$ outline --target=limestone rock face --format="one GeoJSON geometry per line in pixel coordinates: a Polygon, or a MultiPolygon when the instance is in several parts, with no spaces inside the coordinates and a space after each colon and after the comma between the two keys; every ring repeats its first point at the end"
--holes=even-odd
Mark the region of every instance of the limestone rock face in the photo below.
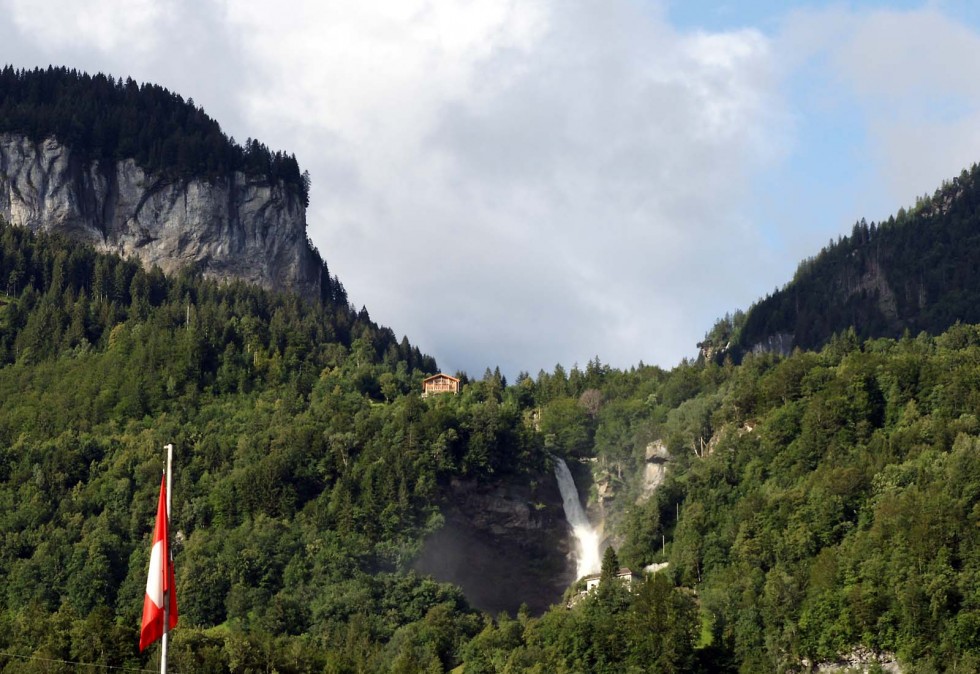
{"type": "Polygon", "coordinates": [[[655,461],[656,462],[667,462],[671,457],[666,445],[663,440],[659,439],[652,442],[648,443],[645,449],[645,458],[647,462],[655,461]]]}
{"type": "Polygon", "coordinates": [[[768,336],[764,340],[754,344],[751,350],[754,354],[773,353],[785,357],[791,355],[794,344],[794,335],[790,333],[778,332],[768,336]]]}
{"type": "Polygon", "coordinates": [[[646,463],[645,461],[640,495],[637,498],[637,503],[641,504],[649,499],[666,478],[667,470],[667,464],[671,457],[666,445],[662,440],[655,440],[646,446],[645,451],[646,463]]]}
{"type": "Polygon", "coordinates": [[[279,184],[250,179],[240,172],[213,180],[170,180],[146,172],[132,160],[113,162],[86,161],[52,137],[38,143],[20,135],[0,134],[0,218],[34,231],[59,232],[103,250],[140,259],[146,267],[157,265],[167,274],[192,265],[211,278],[251,282],[272,290],[293,291],[312,297],[319,296],[322,261],[307,239],[305,209],[299,196],[279,184]]]}
{"type": "Polygon", "coordinates": [[[878,671],[890,674],[902,674],[903,670],[894,653],[882,652],[876,652],[863,646],[859,646],[846,653],[839,655],[836,661],[829,661],[814,663],[805,658],[800,661],[806,671],[837,673],[859,672],[863,674],[878,671]]]}

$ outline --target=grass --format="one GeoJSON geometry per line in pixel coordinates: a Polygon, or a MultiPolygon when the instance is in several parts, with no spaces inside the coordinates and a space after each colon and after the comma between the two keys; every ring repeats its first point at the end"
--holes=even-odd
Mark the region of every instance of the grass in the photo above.
{"type": "Polygon", "coordinates": [[[701,610],[701,628],[698,642],[695,647],[697,649],[707,648],[713,644],[713,639],[714,615],[707,611],[701,610]]]}

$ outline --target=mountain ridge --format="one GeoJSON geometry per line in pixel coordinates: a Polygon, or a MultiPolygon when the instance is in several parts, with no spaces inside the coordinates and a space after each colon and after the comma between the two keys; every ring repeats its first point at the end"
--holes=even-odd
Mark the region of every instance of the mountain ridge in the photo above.
{"type": "Polygon", "coordinates": [[[748,310],[721,318],[700,343],[701,356],[718,360],[730,354],[737,360],[749,352],[774,352],[786,355],[794,348],[819,349],[835,335],[852,328],[858,338],[900,337],[905,331],[915,334],[921,331],[937,335],[957,322],[980,323],[980,267],[974,262],[980,255],[980,169],[976,164],[944,183],[930,196],[921,197],[912,209],[900,208],[897,213],[881,223],[857,221],[849,234],[831,242],[816,255],[801,262],[792,279],[781,288],[754,303],[748,310]]]}
{"type": "Polygon", "coordinates": [[[324,264],[306,237],[305,210],[298,196],[275,184],[249,179],[241,172],[208,180],[194,179],[172,180],[145,171],[131,159],[112,162],[87,161],[52,137],[38,143],[20,135],[5,133],[0,134],[0,216],[14,225],[37,231],[59,232],[95,246],[99,250],[137,257],[148,267],[156,265],[171,275],[190,265],[208,277],[224,280],[240,279],[272,290],[295,291],[306,297],[319,297],[324,283],[324,264]]]}
{"type": "Polygon", "coordinates": [[[148,267],[157,265],[170,275],[189,265],[207,277],[225,281],[240,279],[271,290],[296,292],[309,299],[335,297],[340,287],[307,235],[308,174],[301,174],[295,157],[272,151],[252,138],[242,147],[223,134],[219,125],[192,103],[160,87],[57,68],[19,72],[8,66],[0,72],[0,218],[28,229],[61,232],[105,251],[136,257],[148,267]]]}

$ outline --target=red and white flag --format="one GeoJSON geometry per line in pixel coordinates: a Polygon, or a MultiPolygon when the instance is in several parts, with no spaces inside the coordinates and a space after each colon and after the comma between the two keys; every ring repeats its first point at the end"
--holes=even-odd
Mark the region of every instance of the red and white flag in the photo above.
{"type": "Polygon", "coordinates": [[[177,625],[178,615],[174,584],[174,572],[170,557],[166,500],[166,476],[164,474],[161,487],[156,523],[154,531],[144,603],[139,647],[141,651],[162,637],[164,629],[164,597],[168,596],[169,606],[169,624],[168,631],[177,625]]]}

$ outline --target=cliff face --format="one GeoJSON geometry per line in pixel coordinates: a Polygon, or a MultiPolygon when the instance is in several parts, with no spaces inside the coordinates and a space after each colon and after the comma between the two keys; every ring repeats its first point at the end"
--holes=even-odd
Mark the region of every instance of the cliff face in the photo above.
{"type": "Polygon", "coordinates": [[[240,172],[217,179],[172,181],[145,172],[132,160],[111,163],[87,162],[53,138],[37,143],[19,135],[0,134],[0,218],[29,229],[62,233],[106,251],[139,258],[148,267],[155,264],[169,274],[192,264],[206,276],[222,280],[240,279],[274,290],[293,290],[305,296],[319,296],[321,260],[306,238],[305,209],[298,196],[278,185],[248,179],[240,172]]]}
{"type": "Polygon", "coordinates": [[[560,494],[553,476],[542,475],[532,481],[523,479],[487,484],[464,480],[453,480],[447,502],[443,504],[444,526],[427,539],[414,568],[439,580],[459,584],[470,603],[477,608],[494,613],[507,610],[513,616],[523,602],[533,614],[541,614],[552,604],[559,602],[566,588],[575,581],[575,567],[570,528],[565,518],[560,494]]]}

